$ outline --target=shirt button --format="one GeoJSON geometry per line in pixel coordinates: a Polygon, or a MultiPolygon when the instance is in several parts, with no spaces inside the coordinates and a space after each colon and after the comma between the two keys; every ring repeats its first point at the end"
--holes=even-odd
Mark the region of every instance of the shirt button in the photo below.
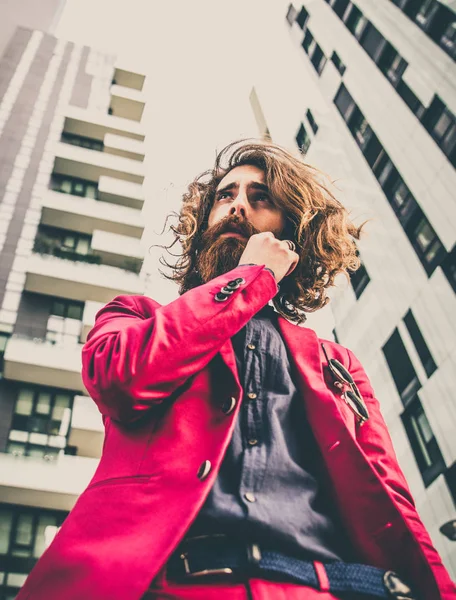
{"type": "Polygon", "coordinates": [[[252,400],[257,398],[257,394],[252,392],[247,394],[247,397],[252,400]]]}
{"type": "Polygon", "coordinates": [[[247,348],[250,350],[254,350],[256,347],[256,345],[251,343],[247,345],[247,348]]]}
{"type": "Polygon", "coordinates": [[[251,446],[254,446],[258,444],[258,440],[253,438],[248,440],[248,444],[251,446]]]}
{"type": "Polygon", "coordinates": [[[200,466],[198,470],[197,475],[200,480],[204,480],[209,474],[211,470],[212,466],[210,461],[209,460],[205,460],[200,466]]]}
{"type": "Polygon", "coordinates": [[[254,494],[249,492],[248,492],[244,494],[244,498],[249,502],[252,503],[256,502],[256,498],[254,494]]]}

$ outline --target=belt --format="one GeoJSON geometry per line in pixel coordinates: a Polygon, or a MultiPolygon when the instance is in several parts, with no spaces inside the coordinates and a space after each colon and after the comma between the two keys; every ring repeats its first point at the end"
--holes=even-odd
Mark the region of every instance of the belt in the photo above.
{"type": "MultiPolygon", "coordinates": [[[[168,561],[166,575],[169,581],[184,582],[192,579],[222,575],[241,575],[245,577],[280,575],[288,577],[301,584],[320,589],[318,575],[313,562],[302,560],[252,544],[247,544],[224,535],[213,535],[187,538],[168,561]]],[[[387,571],[368,565],[340,562],[324,563],[330,593],[353,593],[370,595],[374,598],[405,600],[412,600],[416,599],[408,585],[393,571],[387,571]]]]}

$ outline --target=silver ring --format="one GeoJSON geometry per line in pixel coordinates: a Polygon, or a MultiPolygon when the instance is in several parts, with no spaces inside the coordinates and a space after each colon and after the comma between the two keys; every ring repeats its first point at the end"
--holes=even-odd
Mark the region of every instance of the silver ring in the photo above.
{"type": "Polygon", "coordinates": [[[296,246],[294,242],[290,240],[284,240],[288,245],[290,250],[294,252],[296,250],[296,246]]]}

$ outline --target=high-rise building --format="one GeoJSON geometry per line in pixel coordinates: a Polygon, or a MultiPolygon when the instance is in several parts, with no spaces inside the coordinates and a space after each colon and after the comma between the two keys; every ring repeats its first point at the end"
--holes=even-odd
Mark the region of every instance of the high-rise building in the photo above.
{"type": "Polygon", "coordinates": [[[417,508],[449,570],[456,576],[456,544],[443,537],[440,527],[455,516],[456,488],[456,326],[454,316],[456,312],[456,67],[456,3],[431,0],[329,0],[310,0],[284,8],[281,24],[286,32],[288,50],[281,49],[281,60],[270,61],[266,77],[258,76],[250,100],[261,134],[287,146],[300,147],[308,161],[330,175],[358,225],[367,218],[366,233],[357,244],[363,266],[331,295],[336,339],[353,350],[365,366],[378,396],[400,462],[416,500],[417,508]]]}
{"type": "Polygon", "coordinates": [[[117,63],[115,57],[53,37],[40,31],[18,28],[0,62],[0,465],[0,598],[13,599],[26,576],[92,476],[100,456],[103,438],[102,420],[81,381],[81,348],[98,308],[119,294],[141,294],[144,288],[141,247],[145,135],[141,120],[145,105],[143,88],[145,77],[117,63]]]}

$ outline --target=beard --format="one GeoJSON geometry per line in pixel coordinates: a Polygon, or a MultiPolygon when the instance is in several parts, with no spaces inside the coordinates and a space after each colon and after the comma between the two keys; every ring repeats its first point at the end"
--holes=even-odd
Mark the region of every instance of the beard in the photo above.
{"type": "Polygon", "coordinates": [[[201,248],[198,254],[197,261],[197,267],[202,283],[206,283],[214,278],[227,272],[238,266],[240,259],[250,237],[260,232],[247,221],[236,216],[229,216],[214,225],[205,231],[201,238],[201,248]],[[234,230],[240,234],[246,239],[240,239],[236,237],[219,237],[224,233],[230,232],[234,230]]]}

